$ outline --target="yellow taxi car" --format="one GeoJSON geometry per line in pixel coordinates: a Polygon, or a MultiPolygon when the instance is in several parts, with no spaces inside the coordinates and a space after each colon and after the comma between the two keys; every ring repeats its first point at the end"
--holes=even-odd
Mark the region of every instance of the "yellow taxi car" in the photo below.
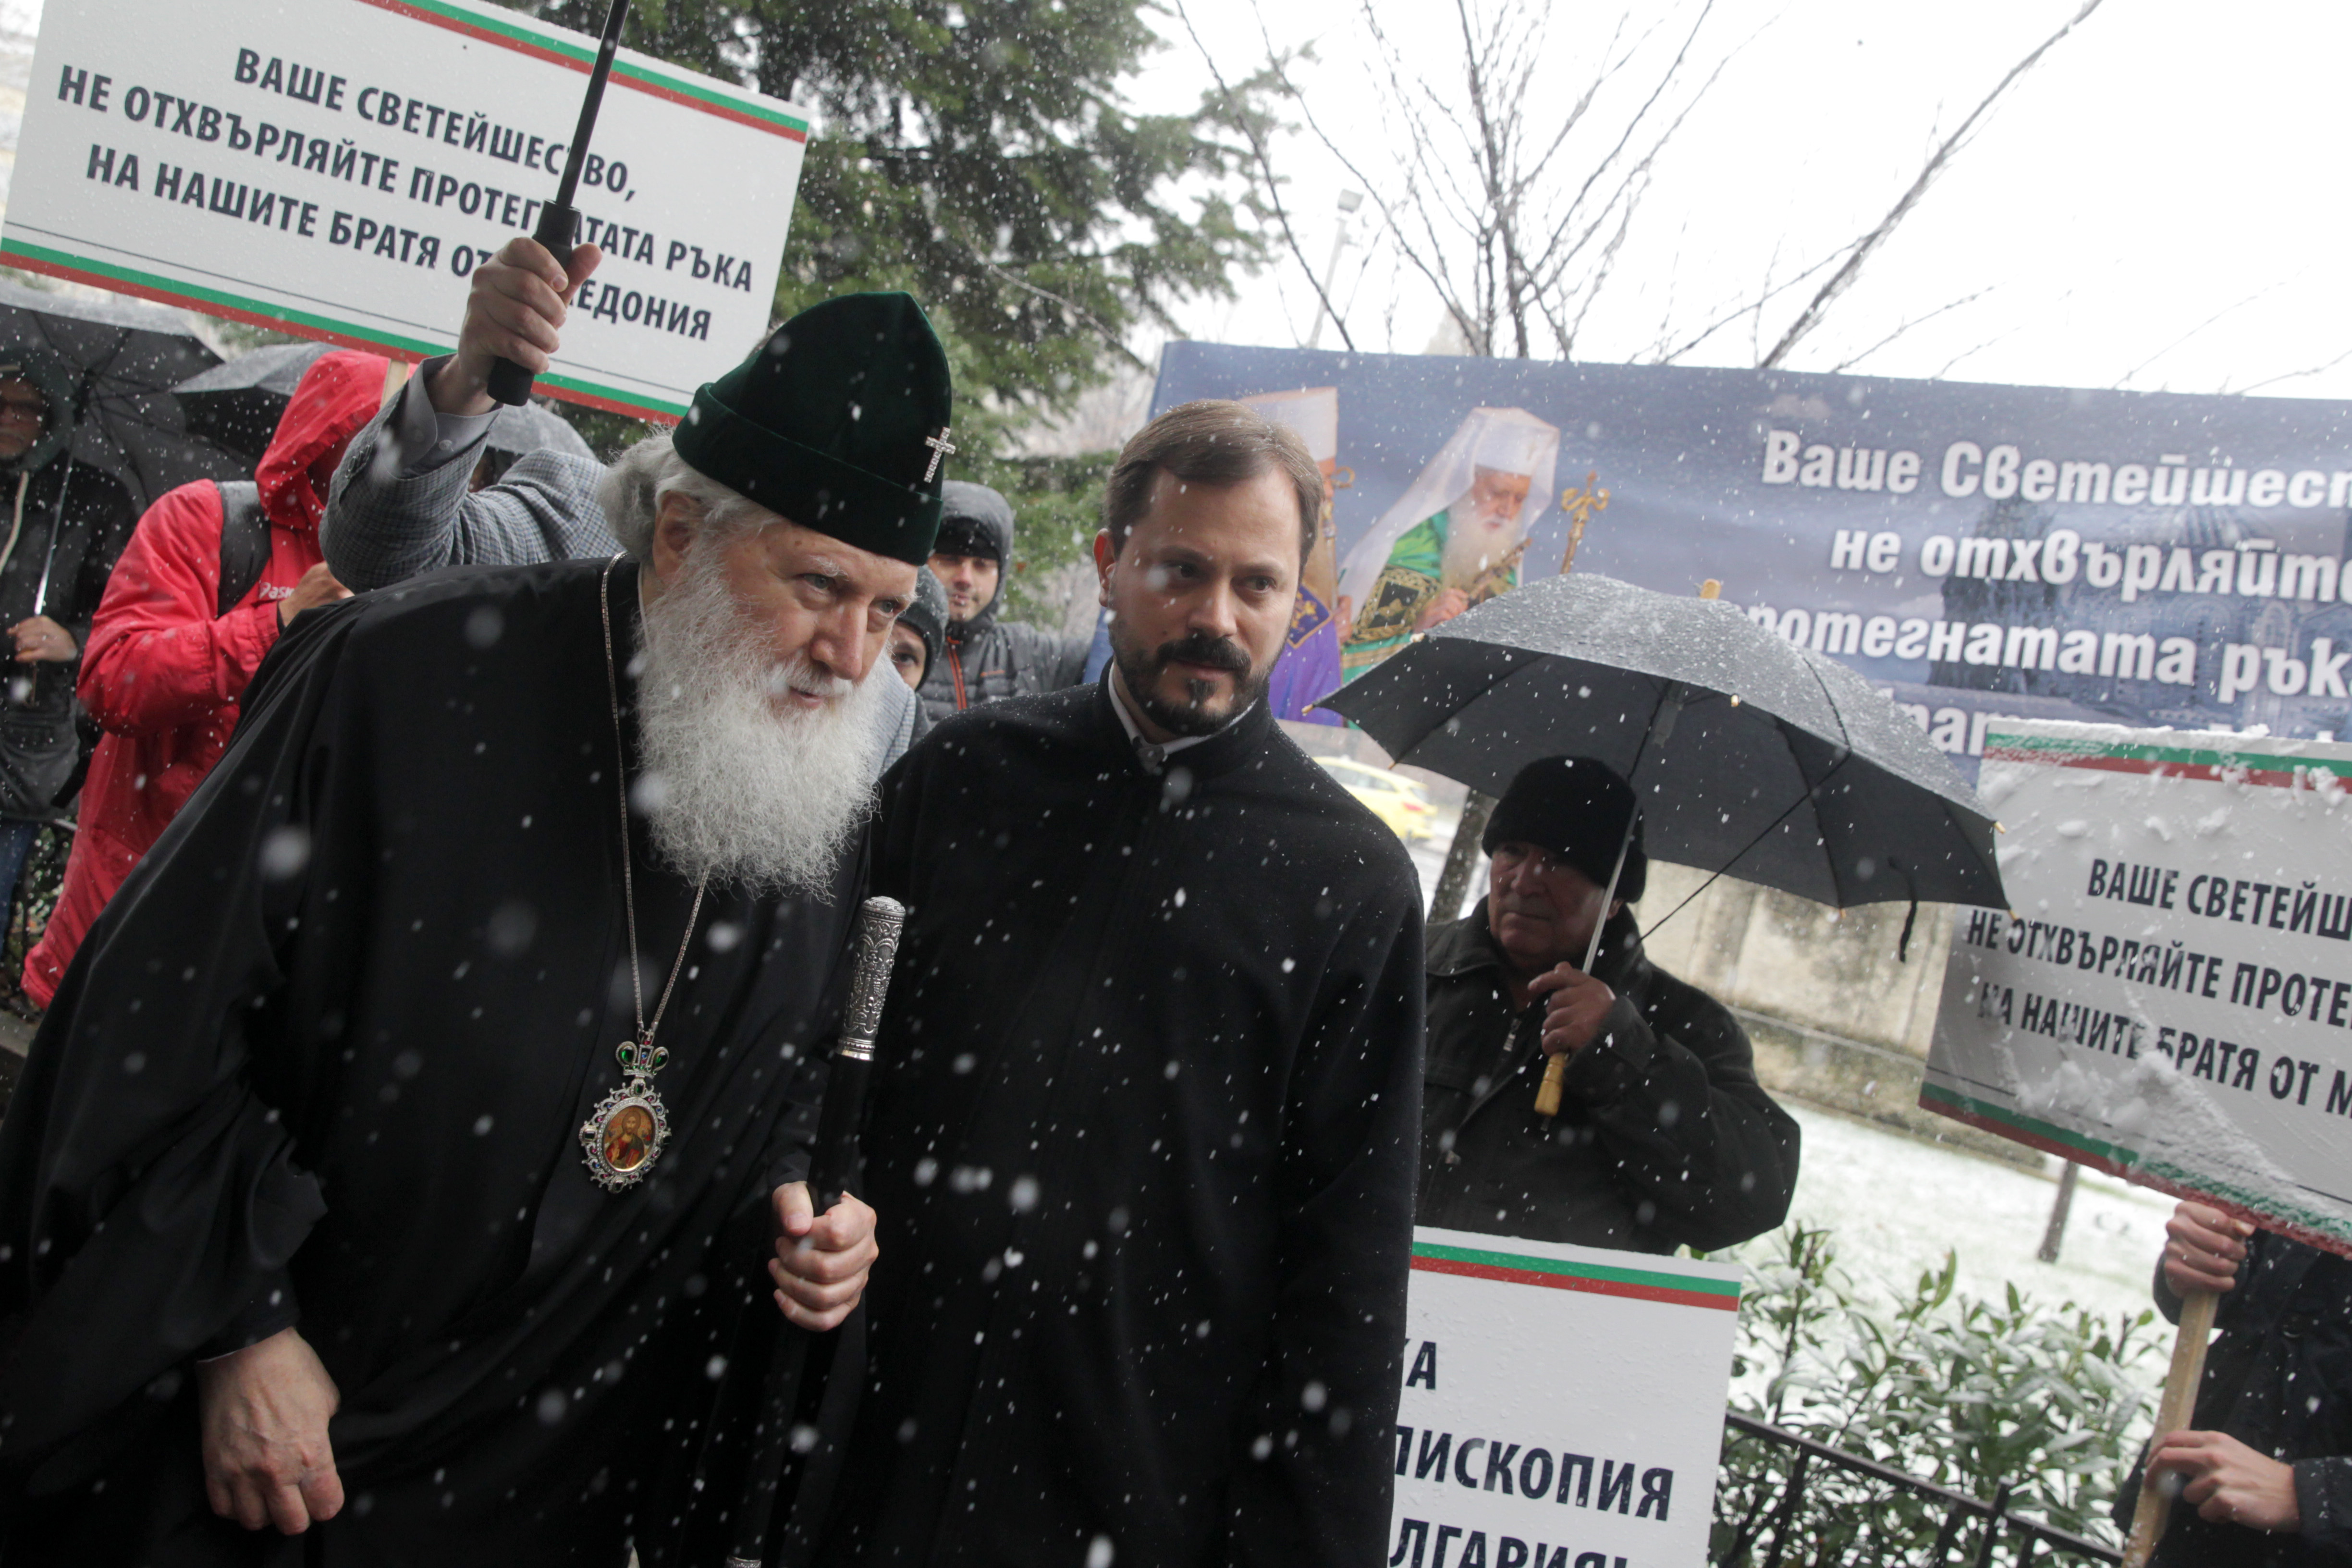
{"type": "Polygon", "coordinates": [[[1377,766],[1348,759],[1328,756],[1316,759],[1349,793],[1408,843],[1432,837],[1438,812],[1420,784],[1377,766]]]}

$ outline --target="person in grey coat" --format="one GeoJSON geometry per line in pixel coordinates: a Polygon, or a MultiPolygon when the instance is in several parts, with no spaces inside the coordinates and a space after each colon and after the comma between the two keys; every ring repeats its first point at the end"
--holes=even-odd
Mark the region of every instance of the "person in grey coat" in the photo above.
{"type": "MultiPolygon", "coordinates": [[[[357,594],[451,566],[529,563],[614,554],[621,549],[604,508],[614,500],[653,502],[648,482],[668,436],[652,436],[624,456],[621,483],[607,487],[607,469],[590,457],[547,448],[516,458],[491,485],[470,488],[492,440],[497,408],[485,391],[491,364],[504,355],[538,373],[548,365],[570,294],[601,259],[594,246],[578,247],[570,277],[535,242],[518,240],[476,268],[456,353],[425,361],[374,420],[354,438],[336,473],[320,531],[322,551],[336,578],[357,594]]],[[[877,777],[912,743],[917,709],[912,694],[893,679],[877,710],[882,739],[877,777]]]]}
{"type": "Polygon", "coordinates": [[[1003,574],[1012,553],[1015,518],[1003,495],[985,486],[948,479],[943,486],[941,524],[929,565],[947,591],[950,617],[941,658],[934,658],[919,694],[929,722],[982,702],[1063,689],[1084,681],[1089,638],[1063,636],[1032,626],[1000,623],[1003,574]]]}
{"type": "Polygon", "coordinates": [[[1489,1234],[1652,1253],[1725,1247],[1776,1226],[1785,1218],[1798,1170],[1800,1129],[1758,1083],[1748,1037],[1725,1006],[1647,961],[1629,904],[1643,891],[1647,863],[1632,790],[1600,761],[1558,756],[1528,765],[1496,805],[1482,842],[1492,859],[1492,890],[1465,919],[1432,927],[1426,946],[1427,1039],[1418,1223],[1489,1234]],[[1539,1117],[1534,1104],[1546,1063],[1555,1054],[1568,1058],[1560,1114],[1539,1117]],[[1634,824],[1614,902],[1602,906],[1630,818],[1634,824]],[[1604,921],[1602,944],[1591,973],[1580,971],[1595,922],[1604,921]]]}

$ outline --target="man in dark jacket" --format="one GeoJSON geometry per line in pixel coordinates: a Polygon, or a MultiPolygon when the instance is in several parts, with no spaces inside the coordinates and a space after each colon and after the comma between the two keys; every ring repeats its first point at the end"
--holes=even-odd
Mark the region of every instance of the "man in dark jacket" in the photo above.
{"type": "Polygon", "coordinates": [[[44,351],[22,345],[0,345],[0,626],[7,629],[5,683],[0,686],[0,919],[5,917],[22,868],[42,821],[49,820],[68,793],[82,754],[74,688],[92,615],[139,516],[136,503],[119,481],[72,457],[76,380],[68,365],[44,351]]]}
{"type": "Polygon", "coordinates": [[[1632,790],[1601,762],[1563,756],[1529,764],[1497,804],[1482,841],[1492,860],[1491,893],[1465,918],[1431,930],[1427,952],[1428,1036],[1418,1222],[1426,1225],[1595,1247],[1665,1253],[1685,1243],[1703,1250],[1727,1247],[1781,1223],[1798,1168],[1799,1127],[1759,1086],[1748,1037],[1723,1005],[1647,962],[1628,905],[1643,892],[1647,865],[1632,790]],[[1561,1114],[1546,1119],[1534,1107],[1546,1061],[1556,1054],[1568,1058],[1561,1114]],[[1624,860],[1591,973],[1580,971],[1622,849],[1624,860]]]}
{"type": "MultiPolygon", "coordinates": [[[[2152,1468],[2179,1474],[2183,1487],[2150,1568],[2305,1568],[2352,1563],[2352,1261],[2246,1224],[2205,1205],[2183,1201],[2170,1222],[2154,1289],[2164,1316],[2177,1321],[2185,1293],[2200,1289],[2222,1293],[2190,1428],[2163,1435],[2153,1447],[2152,1468]]],[[[2136,1472],[2120,1490],[2115,1518],[2127,1528],[2143,1479],[2136,1472]]]]}
{"type": "Polygon", "coordinates": [[[1059,689],[1080,682],[1085,674],[1088,639],[1066,637],[1031,626],[999,623],[1003,574],[1011,554],[1015,518],[1001,493],[975,483],[944,481],[940,531],[929,564],[946,589],[949,618],[942,658],[935,658],[918,694],[926,717],[931,722],[980,703],[1059,689]]]}

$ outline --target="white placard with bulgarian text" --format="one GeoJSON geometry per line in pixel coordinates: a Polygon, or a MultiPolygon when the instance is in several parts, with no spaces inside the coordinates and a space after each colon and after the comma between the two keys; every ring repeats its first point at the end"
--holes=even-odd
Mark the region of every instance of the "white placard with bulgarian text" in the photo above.
{"type": "Polygon", "coordinates": [[[2005,828],[1998,847],[2011,911],[1958,910],[1922,1107],[2177,1194],[2197,1196],[2331,1250],[2352,1253],[2352,758],[2344,743],[2063,723],[2010,721],[1989,733],[1979,794],[2005,828]]]}
{"type": "Polygon", "coordinates": [[[1705,1562],[1737,1328],[1741,1271],[1721,1264],[1500,1237],[1424,1226],[1417,1228],[1408,1309],[1407,1373],[1398,1418],[1391,1559],[1401,1568],[1699,1568],[1705,1562]]]}
{"type": "MultiPolygon", "coordinates": [[[[513,235],[529,232],[559,183],[594,54],[595,41],[476,0],[74,0],[45,8],[0,246],[8,264],[273,329],[415,360],[453,345],[472,269],[513,235]]],[[[766,329],[809,129],[806,111],[623,49],[612,74],[574,205],[607,259],[575,300],[554,370],[538,382],[549,395],[642,416],[677,420],[697,387],[739,359],[766,329]]]]}

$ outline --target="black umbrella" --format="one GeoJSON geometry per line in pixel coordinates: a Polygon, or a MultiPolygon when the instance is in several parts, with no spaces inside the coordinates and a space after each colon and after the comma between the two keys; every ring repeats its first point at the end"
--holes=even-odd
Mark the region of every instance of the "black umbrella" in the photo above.
{"type": "Polygon", "coordinates": [[[172,312],[121,300],[69,297],[0,281],[0,359],[9,348],[37,351],[60,363],[74,382],[70,458],[119,479],[142,510],[164,491],[194,479],[236,478],[251,468],[234,454],[187,430],[172,388],[219,361],[172,312]]]}
{"type": "Polygon", "coordinates": [[[251,466],[258,463],[301,376],[316,360],[334,349],[324,342],[300,342],[263,346],[180,383],[174,389],[188,428],[244,457],[251,466]]]}
{"type": "Polygon", "coordinates": [[[485,444],[496,457],[501,469],[514,458],[532,451],[551,450],[595,461],[595,454],[567,419],[535,403],[500,405],[494,414],[485,444]]]}
{"type": "Polygon", "coordinates": [[[1916,725],[1851,669],[1761,629],[1728,603],[1662,595],[1602,576],[1577,573],[1522,587],[1466,613],[1416,641],[1324,703],[1359,724],[1395,757],[1498,795],[1525,763],[1562,752],[1596,756],[1629,777],[1643,804],[1645,847],[1654,857],[1789,891],[1832,906],[1921,900],[2006,908],[1993,847],[1995,826],[1969,789],[1916,725]]]}
{"type": "MultiPolygon", "coordinates": [[[[188,427],[244,456],[250,465],[258,463],[301,376],[319,357],[334,350],[331,344],[307,342],[265,346],[206,371],[175,387],[188,427]]],[[[537,404],[499,405],[494,413],[486,444],[496,456],[495,466],[499,470],[525,453],[548,448],[594,461],[593,450],[566,420],[537,404]]]]}

